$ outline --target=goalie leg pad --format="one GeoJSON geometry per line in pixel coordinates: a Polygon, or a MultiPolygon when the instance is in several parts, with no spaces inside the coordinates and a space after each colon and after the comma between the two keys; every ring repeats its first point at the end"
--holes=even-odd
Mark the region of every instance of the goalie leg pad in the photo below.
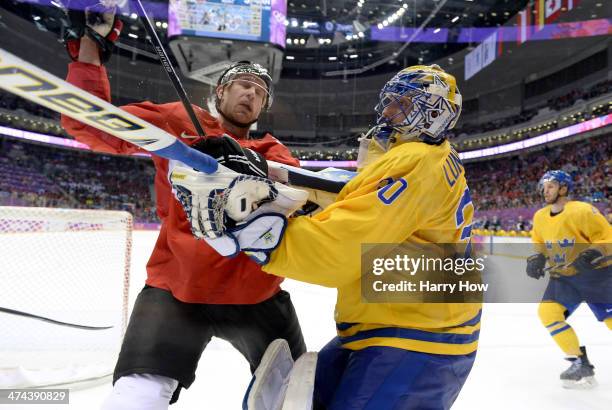
{"type": "Polygon", "coordinates": [[[282,406],[282,410],[311,410],[313,405],[313,397],[315,377],[317,361],[318,356],[316,352],[306,352],[294,364],[289,377],[289,381],[282,406]]]}
{"type": "Polygon", "coordinates": [[[267,348],[254,374],[251,382],[243,400],[243,410],[276,410],[280,409],[284,398],[290,372],[294,364],[290,349],[285,339],[276,339],[267,348]]]}
{"type": "Polygon", "coordinates": [[[178,385],[178,381],[168,377],[150,374],[131,374],[120,378],[115,382],[112,392],[107,398],[101,408],[101,410],[168,410],[170,400],[178,385]]]}

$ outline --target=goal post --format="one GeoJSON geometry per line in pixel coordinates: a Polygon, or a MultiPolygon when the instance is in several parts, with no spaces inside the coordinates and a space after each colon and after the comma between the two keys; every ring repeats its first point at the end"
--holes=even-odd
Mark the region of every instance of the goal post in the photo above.
{"type": "Polygon", "coordinates": [[[18,388],[75,385],[106,380],[112,373],[127,323],[130,264],[132,245],[132,217],[128,212],[116,211],[62,209],[0,206],[0,335],[0,388],[18,388]]]}

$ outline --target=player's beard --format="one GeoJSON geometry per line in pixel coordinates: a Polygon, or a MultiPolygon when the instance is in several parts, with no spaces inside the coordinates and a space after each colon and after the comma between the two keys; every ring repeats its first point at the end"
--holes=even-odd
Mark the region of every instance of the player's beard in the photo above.
{"type": "Polygon", "coordinates": [[[551,201],[546,200],[546,199],[545,195],[544,198],[545,202],[549,205],[553,205],[557,203],[560,198],[559,192],[557,192],[554,197],[551,201]]]}
{"type": "Polygon", "coordinates": [[[242,122],[237,120],[233,115],[229,115],[224,112],[221,108],[220,103],[219,105],[218,103],[216,108],[218,113],[227,121],[231,124],[239,128],[245,129],[249,129],[251,125],[255,123],[258,119],[257,117],[251,121],[249,122],[242,122]]]}

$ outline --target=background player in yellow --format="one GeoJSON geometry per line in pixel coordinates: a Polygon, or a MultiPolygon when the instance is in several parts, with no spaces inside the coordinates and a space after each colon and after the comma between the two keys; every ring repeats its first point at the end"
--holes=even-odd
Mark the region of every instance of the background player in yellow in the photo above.
{"type": "Polygon", "coordinates": [[[550,280],[539,307],[539,316],[542,323],[572,363],[560,376],[565,387],[589,387],[595,385],[594,374],[594,367],[588,359],[585,346],[580,346],[577,335],[566,320],[583,301],[587,303],[599,321],[603,321],[612,330],[612,274],[608,258],[612,241],[612,228],[603,215],[594,207],[587,203],[570,200],[568,196],[572,188],[572,177],[564,171],[554,170],[546,172],[540,181],[540,187],[547,205],[534,214],[532,238],[538,253],[528,258],[527,275],[537,279],[545,275],[545,265],[549,263],[550,280]]]}
{"type": "Polygon", "coordinates": [[[299,217],[286,221],[283,215],[277,215],[277,222],[271,222],[271,214],[255,218],[228,233],[230,250],[224,249],[217,239],[208,243],[223,254],[232,254],[238,250],[248,251],[269,273],[338,289],[335,317],[338,335],[319,352],[315,385],[315,403],[323,409],[450,409],[470,371],[475,357],[480,326],[480,303],[363,303],[361,297],[361,243],[383,243],[462,244],[468,251],[473,210],[461,160],[444,136],[455,124],[461,111],[461,98],[454,79],[437,66],[414,66],[400,71],[382,89],[376,111],[378,115],[377,125],[367,134],[360,159],[360,171],[340,192],[335,202],[313,217],[299,217]]]}

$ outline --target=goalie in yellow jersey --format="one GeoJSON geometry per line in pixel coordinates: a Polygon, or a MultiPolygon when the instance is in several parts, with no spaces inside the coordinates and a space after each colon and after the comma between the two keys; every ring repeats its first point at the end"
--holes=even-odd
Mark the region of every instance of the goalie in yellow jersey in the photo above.
{"type": "Polygon", "coordinates": [[[547,205],[534,214],[532,237],[537,253],[529,258],[527,264],[527,274],[536,279],[545,275],[545,270],[549,271],[550,279],[539,308],[539,318],[550,334],[572,363],[560,376],[564,387],[571,388],[585,388],[595,386],[594,367],[590,362],[584,346],[580,346],[576,333],[566,321],[582,302],[587,302],[597,319],[604,322],[612,330],[612,270],[609,262],[610,248],[612,241],[612,228],[603,215],[593,206],[583,202],[570,200],[568,196],[572,189],[572,177],[561,169],[545,172],[539,185],[547,205]]]}
{"type": "Polygon", "coordinates": [[[362,141],[359,172],[340,192],[333,203],[314,216],[301,216],[287,220],[282,214],[261,211],[266,203],[256,211],[258,215],[236,226],[224,237],[205,241],[223,255],[232,255],[241,249],[262,264],[265,272],[323,286],[338,288],[335,317],[338,335],[318,353],[314,393],[315,408],[346,410],[422,409],[427,408],[448,409],[456,399],[473,365],[477,348],[480,325],[481,303],[364,303],[361,291],[361,245],[382,243],[457,244],[469,251],[473,207],[462,164],[457,153],[444,136],[460,117],[462,100],[454,77],[434,65],[409,67],[396,74],[383,88],[376,108],[377,124],[362,141]]]}

